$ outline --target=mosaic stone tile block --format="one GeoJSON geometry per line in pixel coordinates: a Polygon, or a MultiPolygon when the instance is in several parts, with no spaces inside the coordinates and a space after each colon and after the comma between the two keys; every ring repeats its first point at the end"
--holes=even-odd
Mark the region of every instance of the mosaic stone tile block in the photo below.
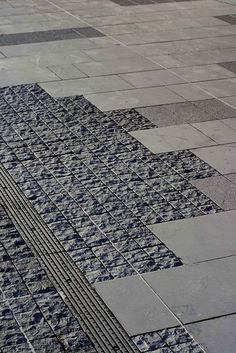
{"type": "Polygon", "coordinates": [[[5,353],[14,352],[46,353],[81,352],[85,352],[96,353],[96,351],[77,319],[72,313],[56,290],[39,262],[24,241],[12,222],[8,217],[1,205],[0,207],[0,306],[0,351],[5,353]]]}
{"type": "Polygon", "coordinates": [[[200,346],[189,334],[183,327],[177,327],[175,328],[170,328],[154,332],[147,333],[132,337],[133,341],[141,352],[150,352],[154,351],[163,353],[164,352],[193,353],[205,353],[200,346]]]}
{"type": "MultiPolygon", "coordinates": [[[[77,96],[54,99],[36,84],[0,88],[0,103],[2,114],[0,125],[3,131],[0,141],[0,155],[2,163],[31,203],[91,283],[141,273],[182,265],[181,260],[157,238],[153,234],[147,227],[151,224],[207,214],[222,211],[218,206],[193,186],[190,181],[195,178],[203,178],[219,174],[215,170],[189,151],[180,151],[155,155],[143,146],[128,133],[130,129],[151,127],[151,123],[134,110],[117,111],[104,114],[82,96],[77,96]]],[[[32,286],[32,291],[40,292],[40,288],[32,286]]]]}

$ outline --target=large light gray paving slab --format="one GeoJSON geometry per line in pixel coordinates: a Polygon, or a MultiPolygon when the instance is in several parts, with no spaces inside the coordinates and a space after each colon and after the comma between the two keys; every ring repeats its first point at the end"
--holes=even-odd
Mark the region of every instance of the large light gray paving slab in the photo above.
{"type": "Polygon", "coordinates": [[[204,122],[194,123],[190,124],[193,126],[216,142],[216,143],[220,144],[236,142],[236,130],[224,123],[224,119],[222,120],[215,120],[204,122]]]}
{"type": "Polygon", "coordinates": [[[48,66],[48,68],[60,78],[63,79],[67,79],[80,78],[87,77],[87,76],[73,65],[71,64],[67,64],[69,65],[56,65],[48,66]]]}
{"type": "Polygon", "coordinates": [[[71,51],[56,53],[36,54],[32,54],[23,56],[15,57],[11,57],[0,59],[0,69],[13,69],[22,68],[30,66],[37,66],[64,65],[68,65],[74,63],[88,62],[92,60],[90,58],[79,50],[75,51],[71,51]]]}
{"type": "Polygon", "coordinates": [[[48,93],[54,97],[60,97],[73,95],[94,93],[99,92],[107,92],[131,88],[133,87],[117,76],[111,75],[112,76],[101,77],[97,77],[77,79],[71,80],[61,81],[56,84],[53,82],[44,83],[41,85],[48,93]]]}
{"type": "Polygon", "coordinates": [[[236,144],[234,143],[232,144],[228,144],[198,149],[193,150],[192,152],[221,173],[223,174],[227,174],[236,172],[236,144]]]}
{"type": "Polygon", "coordinates": [[[123,58],[134,57],[138,54],[128,48],[120,45],[118,45],[111,48],[104,48],[94,49],[84,50],[84,52],[94,60],[96,61],[100,61],[116,59],[123,58]]]}
{"type": "Polygon", "coordinates": [[[75,65],[89,76],[95,76],[115,74],[130,72],[135,72],[148,70],[152,70],[161,69],[159,65],[151,62],[145,58],[139,56],[135,56],[137,57],[130,58],[118,59],[102,61],[101,62],[97,61],[75,65]]]}
{"type": "Polygon", "coordinates": [[[235,274],[236,268],[236,256],[228,257],[180,267],[163,271],[157,271],[143,275],[146,281],[183,323],[188,323],[232,313],[236,311],[236,298],[235,294],[236,288],[235,274]]]}
{"type": "Polygon", "coordinates": [[[230,353],[235,352],[236,342],[236,315],[231,315],[223,317],[192,324],[187,325],[186,327],[188,331],[205,349],[207,353],[230,353]]]}
{"type": "Polygon", "coordinates": [[[154,71],[148,71],[135,73],[129,73],[120,75],[122,78],[134,86],[134,87],[139,88],[157,86],[163,86],[173,84],[184,83],[185,81],[179,77],[166,70],[158,70],[154,71]]]}
{"type": "Polygon", "coordinates": [[[150,129],[146,130],[138,130],[130,133],[134,137],[151,151],[154,153],[160,153],[186,149],[193,148],[197,148],[201,146],[207,146],[214,145],[215,142],[191,126],[187,124],[180,125],[172,126],[150,129]]]}
{"type": "Polygon", "coordinates": [[[173,72],[177,75],[190,82],[194,82],[206,80],[215,80],[230,77],[235,77],[235,74],[228,70],[224,68],[223,68],[216,64],[215,64],[210,65],[194,66],[189,67],[173,68],[172,71],[173,72]]]}
{"type": "Polygon", "coordinates": [[[166,104],[170,103],[183,102],[184,98],[181,97],[164,87],[150,87],[152,88],[147,88],[128,90],[107,93],[91,95],[87,95],[86,98],[103,111],[108,111],[112,110],[130,108],[155,105],[166,104]]]}
{"type": "Polygon", "coordinates": [[[220,80],[215,80],[202,82],[198,82],[199,87],[203,88],[205,90],[209,93],[216,96],[217,97],[223,97],[232,96],[236,94],[236,79],[224,79],[220,80]]]}
{"type": "Polygon", "coordinates": [[[74,51],[82,49],[97,48],[100,46],[93,41],[94,40],[87,39],[73,39],[69,40],[63,40],[59,41],[42,43],[24,44],[19,45],[9,46],[0,47],[0,52],[2,52],[5,56],[9,57],[30,55],[35,54],[41,54],[64,53],[68,53],[68,51],[74,51]]]}
{"type": "Polygon", "coordinates": [[[181,67],[186,65],[175,58],[171,55],[165,54],[167,55],[160,55],[148,56],[148,58],[152,61],[161,65],[165,68],[181,67]]]}
{"type": "Polygon", "coordinates": [[[12,85],[24,84],[37,82],[52,81],[56,81],[61,80],[54,73],[49,70],[45,68],[36,67],[34,68],[26,68],[23,70],[17,69],[19,70],[1,70],[0,73],[0,86],[3,87],[7,86],[12,85]]]}
{"type": "Polygon", "coordinates": [[[163,304],[159,299],[140,277],[136,276],[129,277],[110,281],[102,282],[95,284],[95,289],[122,325],[130,335],[135,335],[141,333],[149,332],[172,326],[178,325],[178,322],[175,318],[163,304]]]}
{"type": "Polygon", "coordinates": [[[172,85],[168,86],[168,90],[169,89],[177,94],[181,96],[185,99],[189,101],[194,101],[207,99],[211,99],[213,97],[207,93],[203,90],[196,86],[190,83],[184,83],[186,84],[172,85]]]}
{"type": "Polygon", "coordinates": [[[192,181],[192,184],[197,187],[200,191],[206,195],[221,207],[225,210],[227,210],[236,209],[236,185],[227,179],[223,176],[215,176],[217,177],[213,177],[201,179],[196,179],[192,181]]]}
{"type": "Polygon", "coordinates": [[[149,226],[150,230],[179,257],[181,258],[184,264],[205,261],[221,257],[236,255],[236,238],[235,234],[236,226],[236,210],[197,217],[169,222],[156,224],[149,226]]]}

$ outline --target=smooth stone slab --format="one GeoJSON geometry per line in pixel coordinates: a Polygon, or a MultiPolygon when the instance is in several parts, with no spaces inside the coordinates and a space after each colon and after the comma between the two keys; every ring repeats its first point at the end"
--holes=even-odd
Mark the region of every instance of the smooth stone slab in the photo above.
{"type": "Polygon", "coordinates": [[[157,330],[168,327],[177,326],[178,322],[175,318],[153,292],[139,276],[133,276],[125,278],[110,281],[102,282],[95,284],[95,289],[114,314],[121,324],[131,336],[143,333],[157,330]]]}
{"type": "Polygon", "coordinates": [[[198,85],[199,86],[203,89],[211,94],[216,96],[217,97],[223,97],[232,96],[236,95],[236,79],[234,78],[232,79],[212,80],[211,81],[199,82],[198,85]]]}
{"type": "Polygon", "coordinates": [[[223,101],[232,106],[236,108],[236,96],[231,96],[233,97],[227,97],[222,99],[223,101]]]}
{"type": "Polygon", "coordinates": [[[203,90],[197,87],[190,83],[188,83],[184,84],[174,85],[168,86],[168,90],[169,89],[179,95],[186,99],[188,101],[195,101],[200,100],[209,99],[212,97],[203,90]]]}
{"type": "Polygon", "coordinates": [[[0,73],[0,87],[6,87],[4,86],[23,84],[38,82],[49,81],[60,81],[59,77],[49,70],[45,68],[35,67],[34,68],[30,67],[29,68],[25,68],[24,70],[19,69],[15,70],[1,70],[0,73]]]}
{"type": "Polygon", "coordinates": [[[76,65],[79,69],[85,73],[90,76],[96,76],[114,74],[129,72],[134,72],[146,70],[152,70],[161,69],[161,65],[155,64],[144,58],[140,56],[136,57],[111,60],[101,61],[102,62],[95,61],[87,63],[76,65]]]}
{"type": "Polygon", "coordinates": [[[137,56],[137,53],[136,53],[128,48],[120,45],[117,45],[117,46],[106,48],[84,50],[85,53],[94,60],[96,61],[100,61],[116,59],[122,58],[133,57],[137,56]]]}
{"type": "Polygon", "coordinates": [[[184,99],[164,87],[150,87],[152,88],[147,88],[127,90],[120,91],[107,93],[97,94],[91,95],[87,95],[86,98],[103,111],[107,111],[119,109],[131,108],[147,106],[166,104],[170,103],[183,102],[184,99]]]}
{"type": "Polygon", "coordinates": [[[137,88],[147,87],[158,86],[168,85],[173,84],[184,83],[185,81],[176,75],[173,74],[166,70],[159,70],[155,71],[147,71],[136,73],[137,72],[131,73],[127,73],[119,76],[121,77],[132,85],[137,88]]]}
{"type": "Polygon", "coordinates": [[[230,353],[235,352],[236,342],[236,315],[232,315],[228,316],[214,319],[192,324],[187,325],[186,327],[189,333],[205,348],[207,353],[230,353]]]}
{"type": "Polygon", "coordinates": [[[236,211],[229,211],[220,213],[169,222],[156,224],[149,226],[150,230],[169,248],[179,257],[183,260],[184,263],[193,263],[236,254],[236,238],[235,234],[236,226],[236,211]]]}
{"type": "Polygon", "coordinates": [[[216,203],[222,208],[226,210],[236,209],[236,185],[227,179],[223,176],[215,176],[217,177],[213,177],[201,179],[196,179],[192,181],[192,184],[216,203]]]}
{"type": "Polygon", "coordinates": [[[227,174],[236,172],[236,143],[222,145],[216,146],[203,148],[192,151],[195,154],[200,158],[217,170],[223,174],[227,174]]]}
{"type": "Polygon", "coordinates": [[[235,277],[236,269],[236,256],[230,257],[179,267],[173,269],[145,274],[143,276],[147,282],[153,289],[165,302],[169,307],[183,323],[189,323],[214,317],[229,314],[236,311],[236,295],[235,297],[236,285],[235,277]]]}
{"type": "Polygon", "coordinates": [[[220,66],[216,64],[213,64],[209,65],[193,66],[189,67],[173,68],[172,71],[173,72],[189,82],[194,82],[206,80],[213,80],[230,77],[234,77],[236,75],[235,74],[220,66]]]}
{"type": "Polygon", "coordinates": [[[66,65],[58,65],[48,66],[48,68],[60,78],[62,79],[66,79],[81,78],[86,77],[86,75],[77,69],[74,65],[70,64],[66,65]]]}
{"type": "Polygon", "coordinates": [[[171,126],[167,127],[157,128],[146,130],[139,130],[129,133],[134,137],[146,147],[154,153],[170,152],[173,151],[186,149],[191,148],[196,148],[202,146],[207,146],[214,145],[215,142],[191,126],[186,124],[181,125],[171,126]]]}
{"type": "Polygon", "coordinates": [[[214,120],[210,121],[197,123],[193,123],[192,125],[207,136],[209,137],[217,143],[220,144],[236,142],[236,128],[235,130],[231,127],[227,126],[224,122],[224,120],[214,120]]]}
{"type": "Polygon", "coordinates": [[[46,90],[51,96],[56,97],[62,97],[74,95],[85,94],[99,92],[106,92],[132,88],[129,84],[117,76],[113,75],[112,76],[100,77],[85,78],[61,81],[56,84],[55,82],[50,82],[42,84],[42,88],[46,90]]]}

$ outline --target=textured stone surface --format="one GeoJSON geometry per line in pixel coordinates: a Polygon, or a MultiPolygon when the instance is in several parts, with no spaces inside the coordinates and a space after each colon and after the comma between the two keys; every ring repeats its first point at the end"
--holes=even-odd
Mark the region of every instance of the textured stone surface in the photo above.
{"type": "Polygon", "coordinates": [[[24,85],[1,89],[2,122],[3,132],[0,152],[3,164],[44,220],[63,243],[64,247],[91,282],[117,278],[137,273],[142,273],[181,265],[180,260],[150,232],[146,225],[220,211],[219,207],[197,190],[188,180],[194,178],[201,178],[217,175],[217,172],[188,151],[184,151],[154,155],[128,134],[127,130],[143,127],[148,128],[153,125],[135,110],[110,112],[106,115],[81,96],[71,97],[55,100],[37,85],[24,85]]]}
{"type": "Polygon", "coordinates": [[[52,353],[74,352],[79,351],[96,352],[91,342],[81,327],[78,321],[69,309],[50,281],[46,273],[25,242],[1,206],[0,209],[0,277],[0,346],[1,352],[7,353],[11,352],[52,353]]]}

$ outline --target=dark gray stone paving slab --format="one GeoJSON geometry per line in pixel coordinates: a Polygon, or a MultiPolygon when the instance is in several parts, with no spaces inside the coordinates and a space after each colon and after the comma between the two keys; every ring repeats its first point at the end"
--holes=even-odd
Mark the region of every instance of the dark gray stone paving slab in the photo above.
{"type": "Polygon", "coordinates": [[[230,14],[231,15],[227,15],[215,16],[214,17],[226,22],[233,25],[236,24],[236,17],[234,17],[234,16],[230,14]]]}
{"type": "Polygon", "coordinates": [[[124,278],[95,284],[96,290],[107,305],[126,330],[131,336],[164,328],[178,325],[178,322],[175,318],[159,299],[139,276],[134,276],[132,277],[124,278]]]}
{"type": "Polygon", "coordinates": [[[234,255],[236,255],[236,239],[235,235],[236,223],[236,211],[229,211],[216,214],[192,218],[159,224],[150,226],[151,231],[153,232],[182,259],[183,263],[191,263],[205,261],[216,258],[234,255]]]}
{"type": "Polygon", "coordinates": [[[170,328],[154,332],[147,333],[140,335],[134,336],[133,340],[141,352],[166,353],[176,352],[193,353],[203,353],[203,351],[197,342],[190,335],[184,328],[179,326],[180,327],[170,328]]]}
{"type": "Polygon", "coordinates": [[[95,353],[96,352],[91,342],[83,331],[78,321],[71,312],[55,289],[44,270],[29,248],[26,244],[5,212],[0,206],[0,271],[1,275],[0,286],[0,348],[3,353],[16,352],[53,353],[85,351],[95,353]]]}
{"type": "Polygon", "coordinates": [[[193,178],[204,178],[219,174],[188,151],[155,155],[151,153],[128,134],[126,130],[143,126],[150,127],[150,123],[134,110],[109,112],[106,116],[81,96],[71,97],[55,100],[37,85],[25,85],[1,90],[1,102],[3,118],[0,123],[3,129],[0,152],[3,164],[49,227],[60,240],[65,248],[91,283],[181,265],[180,260],[148,230],[147,225],[178,219],[191,217],[220,211],[219,207],[197,190],[189,181],[193,178]]]}
{"type": "Polygon", "coordinates": [[[177,103],[149,107],[137,108],[136,110],[156,125],[160,127],[182,124],[187,123],[192,123],[208,121],[218,119],[222,119],[236,116],[236,110],[216,99],[210,99],[206,100],[203,100],[191,102],[177,103]]]}
{"type": "Polygon", "coordinates": [[[225,210],[229,210],[236,209],[236,185],[229,180],[223,176],[216,176],[218,177],[207,178],[203,180],[196,180],[192,182],[194,186],[195,186],[202,192],[216,202],[219,206],[225,210]]]}
{"type": "Polygon", "coordinates": [[[153,289],[165,302],[184,324],[234,313],[236,309],[235,286],[236,256],[223,258],[204,262],[192,265],[184,266],[168,271],[161,271],[142,275],[147,282],[153,289]]]}
{"type": "Polygon", "coordinates": [[[17,45],[19,44],[34,43],[62,40],[79,38],[88,37],[100,37],[105,35],[91,27],[83,27],[81,28],[75,28],[61,29],[44,31],[9,34],[0,34],[0,46],[17,45]]]}
{"type": "Polygon", "coordinates": [[[236,341],[236,315],[231,315],[229,316],[223,317],[192,324],[186,326],[189,331],[202,345],[208,353],[231,353],[235,351],[236,341]]]}
{"type": "Polygon", "coordinates": [[[219,65],[227,69],[228,70],[233,72],[236,73],[236,61],[232,61],[234,62],[229,62],[219,63],[219,65]]]}

